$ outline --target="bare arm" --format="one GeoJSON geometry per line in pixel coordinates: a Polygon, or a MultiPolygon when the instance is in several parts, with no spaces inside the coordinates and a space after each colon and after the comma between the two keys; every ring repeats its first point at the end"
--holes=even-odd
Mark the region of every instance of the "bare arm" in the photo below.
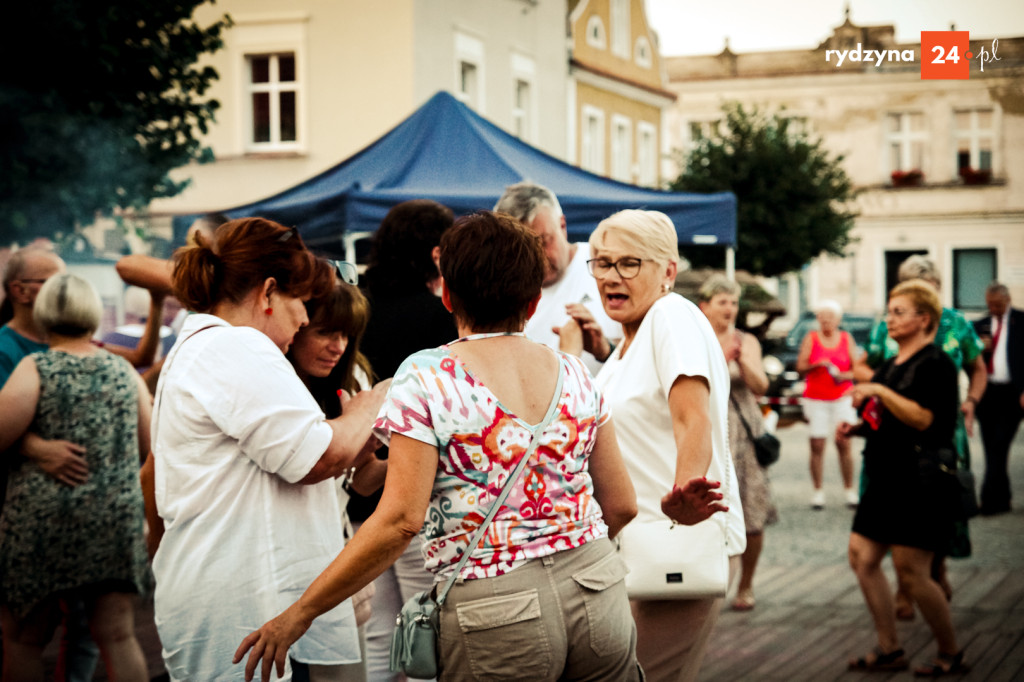
{"type": "Polygon", "coordinates": [[[0,452],[5,451],[25,434],[32,422],[37,408],[40,391],[40,380],[36,364],[30,355],[20,361],[0,391],[0,415],[4,415],[0,422],[0,452]]]}
{"type": "Polygon", "coordinates": [[[309,627],[314,619],[353,595],[381,573],[399,557],[422,526],[438,464],[437,447],[397,434],[391,437],[388,472],[382,498],[376,510],[362,526],[345,548],[313,582],[300,599],[278,616],[244,639],[235,653],[233,662],[238,663],[252,649],[246,664],[246,680],[251,679],[262,658],[262,680],[269,682],[272,668],[276,663],[278,676],[282,676],[288,649],[309,627]]]}
{"type": "Polygon", "coordinates": [[[583,350],[590,353],[601,362],[606,361],[614,349],[612,341],[605,336],[601,327],[587,307],[580,303],[571,303],[566,305],[566,311],[580,327],[582,335],[583,350]]]}
{"type": "Polygon", "coordinates": [[[88,465],[85,458],[86,450],[83,446],[64,440],[48,440],[32,432],[27,432],[21,440],[19,448],[20,454],[33,461],[45,473],[53,479],[72,487],[84,483],[88,478],[88,465]]]}
{"type": "Polygon", "coordinates": [[[351,489],[363,496],[368,496],[376,492],[384,483],[388,467],[388,461],[377,458],[374,454],[363,466],[358,468],[351,481],[351,489]]]}
{"type": "Polygon", "coordinates": [[[148,555],[152,559],[158,548],[164,532],[164,526],[163,521],[158,512],[155,500],[155,465],[153,453],[149,451],[140,472],[140,482],[143,494],[145,515],[148,530],[147,543],[148,555]]]}
{"type": "Polygon", "coordinates": [[[117,273],[124,282],[147,289],[152,293],[158,292],[164,296],[172,293],[172,283],[173,265],[172,261],[138,254],[133,254],[122,257],[115,266],[117,273]]]}
{"type": "Polygon", "coordinates": [[[809,333],[802,340],[801,345],[796,363],[796,370],[802,375],[806,374],[813,367],[810,363],[809,359],[812,347],[811,333],[809,333]]]}
{"type": "Polygon", "coordinates": [[[976,406],[984,394],[987,384],[988,372],[982,356],[979,354],[967,369],[969,376],[969,384],[966,397],[960,408],[964,416],[965,427],[969,436],[973,436],[974,428],[974,418],[976,406]]]}
{"type": "Polygon", "coordinates": [[[358,392],[343,404],[343,415],[328,422],[333,431],[333,437],[326,451],[306,476],[298,482],[301,484],[314,484],[330,478],[337,477],[360,460],[377,449],[376,441],[372,436],[372,425],[384,401],[390,381],[389,379],[375,385],[372,389],[358,392]]]}
{"type": "Polygon", "coordinates": [[[598,429],[596,440],[588,465],[594,488],[594,496],[601,508],[605,522],[608,526],[610,537],[615,537],[621,529],[635,517],[638,511],[636,493],[623,460],[615,435],[613,423],[611,419],[598,429]]]}
{"type": "Polygon", "coordinates": [[[745,384],[755,395],[761,396],[768,390],[769,380],[763,368],[760,344],[753,334],[742,334],[742,344],[738,361],[739,367],[745,384]]]}
{"type": "Polygon", "coordinates": [[[113,345],[104,345],[105,349],[128,360],[135,367],[148,367],[152,365],[160,342],[160,334],[162,327],[163,304],[165,297],[165,293],[150,291],[151,300],[149,312],[142,336],[135,348],[130,348],[113,345]]]}
{"type": "Polygon", "coordinates": [[[932,411],[924,408],[916,402],[897,393],[883,384],[869,382],[855,385],[851,391],[854,407],[860,407],[869,397],[878,397],[886,409],[901,422],[919,431],[923,431],[931,425],[934,418],[932,411]]]}
{"type": "Polygon", "coordinates": [[[148,388],[141,376],[137,374],[135,376],[138,388],[138,423],[137,427],[138,435],[138,442],[140,463],[145,461],[146,455],[150,450],[151,446],[150,432],[153,406],[153,399],[149,392],[148,388]]]}
{"type": "Polygon", "coordinates": [[[713,457],[709,411],[710,393],[707,381],[702,377],[678,376],[669,393],[669,406],[673,421],[673,428],[676,444],[676,473],[672,489],[661,499],[661,509],[670,519],[685,525],[692,525],[704,520],[719,511],[727,511],[728,507],[719,503],[723,496],[713,490],[720,486],[720,482],[707,480],[706,474],[713,457]]]}
{"type": "Polygon", "coordinates": [[[674,484],[682,489],[690,479],[705,477],[711,462],[713,453],[711,436],[710,405],[710,390],[706,378],[679,375],[671,387],[668,400],[676,446],[676,471],[674,484]]]}
{"type": "Polygon", "coordinates": [[[867,360],[869,354],[865,351],[857,356],[853,362],[852,374],[854,382],[870,382],[874,375],[874,369],[869,366],[867,360]]]}

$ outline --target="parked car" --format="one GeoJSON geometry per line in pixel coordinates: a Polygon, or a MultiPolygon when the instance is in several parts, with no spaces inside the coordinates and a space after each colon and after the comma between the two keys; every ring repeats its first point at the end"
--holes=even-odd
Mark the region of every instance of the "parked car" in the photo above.
{"type": "MultiPolygon", "coordinates": [[[[796,369],[796,363],[801,344],[808,331],[818,328],[815,316],[809,312],[800,318],[787,335],[781,339],[767,340],[762,344],[764,368],[770,380],[769,388],[761,402],[769,405],[783,418],[802,419],[800,400],[804,387],[804,381],[796,369]]],[[[859,348],[863,348],[867,343],[877,318],[872,316],[850,313],[843,316],[840,328],[850,333],[859,348]]]]}

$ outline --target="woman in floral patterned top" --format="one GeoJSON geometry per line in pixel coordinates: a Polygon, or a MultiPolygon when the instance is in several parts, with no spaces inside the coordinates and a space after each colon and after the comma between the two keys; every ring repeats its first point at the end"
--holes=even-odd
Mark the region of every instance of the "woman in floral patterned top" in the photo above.
{"type": "MultiPolygon", "coordinates": [[[[342,553],[291,608],[243,641],[235,660],[253,647],[246,670],[251,673],[262,657],[264,681],[269,677],[271,661],[282,665],[287,647],[317,615],[369,582],[402,552],[412,536],[424,529],[426,565],[443,580],[465,550],[472,553],[441,609],[439,644],[440,679],[640,679],[635,657],[636,636],[623,581],[625,569],[609,541],[637,512],[635,492],[620,455],[609,413],[584,364],[527,339],[521,329],[539,301],[544,269],[544,252],[534,233],[506,215],[482,212],[461,219],[442,237],[440,262],[444,303],[453,313],[462,339],[414,354],[399,368],[375,427],[379,437],[390,439],[389,468],[381,503],[342,553]],[[539,424],[554,399],[558,416],[538,435],[539,445],[479,545],[466,546],[531,440],[531,425],[539,424]]],[[[708,488],[701,510],[710,516],[714,493],[708,488]]]]}

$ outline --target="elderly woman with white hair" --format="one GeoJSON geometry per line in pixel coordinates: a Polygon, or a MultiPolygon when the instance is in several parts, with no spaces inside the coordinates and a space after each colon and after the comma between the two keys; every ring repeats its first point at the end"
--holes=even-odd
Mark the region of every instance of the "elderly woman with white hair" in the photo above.
{"type": "MultiPolygon", "coordinates": [[[[608,316],[622,324],[624,335],[596,378],[616,417],[618,441],[638,495],[639,522],[669,518],[688,525],[695,522],[691,514],[702,478],[721,484],[716,514],[705,522],[721,525],[730,559],[730,578],[739,572],[739,558],[746,546],[745,526],[735,471],[731,465],[728,435],[729,370],[714,330],[705,315],[693,304],[672,291],[678,267],[678,237],[671,220],[661,212],[626,209],[602,221],[590,237],[591,258],[588,263],[608,316]]],[[[649,680],[695,680],[723,598],[631,601],[638,632],[637,656],[649,680]]]]}
{"type": "MultiPolygon", "coordinates": [[[[836,301],[824,300],[816,308],[818,328],[807,333],[802,342],[796,365],[797,371],[806,377],[802,403],[804,414],[809,423],[810,439],[810,472],[814,491],[811,498],[811,507],[819,511],[825,507],[825,494],[823,488],[824,452],[827,438],[836,432],[837,425],[844,422],[853,422],[856,416],[848,393],[853,385],[853,362],[856,344],[849,333],[838,328],[842,318],[842,308],[836,301]]],[[[835,442],[838,453],[846,505],[854,508],[858,502],[858,494],[854,487],[854,467],[849,439],[836,433],[835,442]]]]}

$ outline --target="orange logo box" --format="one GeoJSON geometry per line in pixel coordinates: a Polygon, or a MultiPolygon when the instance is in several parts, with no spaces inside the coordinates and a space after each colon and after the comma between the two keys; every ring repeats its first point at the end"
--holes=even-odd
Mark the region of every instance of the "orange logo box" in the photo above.
{"type": "Polygon", "coordinates": [[[974,57],[969,48],[969,31],[921,31],[921,79],[969,79],[970,59],[974,57]]]}

